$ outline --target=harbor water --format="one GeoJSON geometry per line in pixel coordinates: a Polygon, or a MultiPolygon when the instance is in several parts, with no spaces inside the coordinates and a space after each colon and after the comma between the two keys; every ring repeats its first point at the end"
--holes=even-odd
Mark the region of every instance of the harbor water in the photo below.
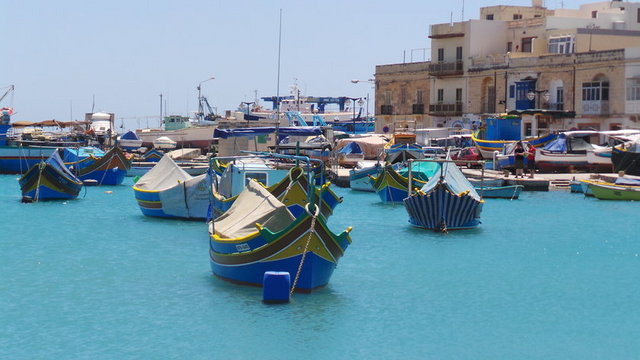
{"type": "Polygon", "coordinates": [[[422,358],[445,359],[628,359],[640,357],[640,281],[640,241],[637,222],[640,203],[603,201],[565,192],[525,192],[519,200],[487,199],[482,214],[482,225],[476,229],[439,234],[411,227],[403,205],[383,205],[374,193],[361,193],[339,188],[333,189],[344,198],[328,224],[336,232],[353,225],[352,244],[336,269],[329,285],[311,294],[295,294],[288,305],[266,305],[261,302],[262,289],[231,284],[212,276],[209,265],[207,229],[203,222],[154,219],[142,215],[134,199],[129,177],[122,186],[86,188],[76,201],[22,204],[16,175],[0,175],[0,359],[221,359],[415,359],[422,358]]]}

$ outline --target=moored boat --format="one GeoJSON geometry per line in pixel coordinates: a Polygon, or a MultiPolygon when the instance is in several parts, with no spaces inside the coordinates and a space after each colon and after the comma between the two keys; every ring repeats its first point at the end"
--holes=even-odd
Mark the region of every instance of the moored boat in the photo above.
{"type": "Polygon", "coordinates": [[[156,166],[139,179],[133,187],[135,197],[142,213],[147,216],[169,218],[200,219],[206,219],[208,214],[211,180],[207,173],[192,177],[166,154],[156,165],[156,166]]]}
{"type": "Polygon", "coordinates": [[[630,185],[620,185],[612,183],[608,183],[599,181],[586,181],[593,196],[601,200],[627,200],[640,201],[640,186],[630,185]]]}
{"type": "Polygon", "coordinates": [[[504,186],[497,186],[475,187],[475,188],[482,198],[497,198],[514,199],[518,199],[524,187],[523,185],[508,185],[504,186]]]}
{"type": "Polygon", "coordinates": [[[508,116],[501,118],[492,118],[486,119],[483,128],[472,134],[471,139],[480,152],[484,159],[492,159],[494,152],[502,153],[506,144],[513,143],[520,141],[529,143],[538,148],[543,146],[557,137],[553,133],[537,137],[522,138],[521,133],[522,132],[521,125],[522,120],[516,116],[508,116]]]}
{"type": "Polygon", "coordinates": [[[305,211],[295,218],[288,208],[266,189],[255,181],[249,181],[245,189],[227,212],[210,224],[210,260],[212,272],[217,276],[226,280],[243,284],[261,286],[265,271],[285,271],[290,273],[293,280],[292,290],[308,292],[327,284],[338,262],[351,242],[350,228],[339,234],[332,233],[319,213],[319,208],[312,204],[305,205],[305,211]]]}
{"type": "MultiPolygon", "coordinates": [[[[320,186],[310,186],[309,177],[315,176],[310,168],[305,169],[299,166],[282,167],[283,164],[264,162],[258,162],[254,159],[245,158],[230,161],[215,187],[211,199],[212,218],[217,218],[231,208],[248,181],[255,179],[273,195],[287,206],[293,215],[297,216],[303,212],[308,197],[312,195],[319,200],[320,208],[320,215],[325,219],[329,217],[337,205],[342,202],[342,198],[336,195],[329,187],[330,183],[325,183],[320,186]]],[[[271,154],[272,157],[287,157],[287,155],[271,154]]]]}
{"type": "Polygon", "coordinates": [[[473,186],[465,177],[455,163],[450,160],[441,161],[440,173],[433,177],[418,191],[412,191],[410,195],[403,200],[406,209],[409,216],[409,222],[414,226],[433,230],[439,232],[444,232],[454,229],[465,229],[477,227],[480,223],[480,216],[484,201],[473,186]]]}
{"type": "MultiPolygon", "coordinates": [[[[398,171],[390,164],[383,166],[380,173],[377,177],[369,175],[371,185],[380,198],[382,202],[399,203],[408,196],[408,187],[409,182],[407,177],[408,173],[408,167],[402,169],[398,171]]],[[[438,171],[439,167],[435,162],[424,162],[422,163],[414,162],[412,166],[413,178],[413,187],[420,188],[438,171]]]]}
{"type": "Polygon", "coordinates": [[[118,185],[122,183],[128,171],[131,167],[131,161],[125,155],[120,148],[116,146],[105,153],[98,149],[92,147],[84,148],[65,148],[65,164],[83,181],[90,181],[95,182],[99,185],[118,185]]]}
{"type": "Polygon", "coordinates": [[[82,181],[75,176],[64,164],[57,151],[51,154],[49,158],[31,167],[19,180],[20,187],[22,192],[23,201],[63,200],[76,198],[82,188],[82,181]]]}

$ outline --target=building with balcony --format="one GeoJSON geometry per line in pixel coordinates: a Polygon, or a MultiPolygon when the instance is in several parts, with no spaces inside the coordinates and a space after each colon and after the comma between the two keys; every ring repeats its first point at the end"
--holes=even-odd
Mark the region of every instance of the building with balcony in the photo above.
{"type": "MultiPolygon", "coordinates": [[[[466,21],[431,25],[429,36],[431,40],[431,61],[422,63],[423,69],[415,82],[428,89],[423,109],[427,112],[426,125],[437,127],[466,127],[484,118],[513,111],[522,114],[524,125],[523,135],[535,135],[544,131],[575,128],[589,128],[603,130],[622,128],[640,128],[640,3],[609,1],[586,4],[577,9],[546,9],[541,0],[533,0],[531,6],[500,5],[481,8],[480,18],[466,21]]],[[[382,72],[386,65],[376,67],[376,103],[387,107],[377,106],[377,116],[383,110],[397,114],[398,97],[384,96],[398,92],[389,86],[395,83],[395,73],[406,83],[412,83],[410,72],[404,71],[402,67],[412,68],[415,64],[394,64],[392,72],[382,72]]]]}

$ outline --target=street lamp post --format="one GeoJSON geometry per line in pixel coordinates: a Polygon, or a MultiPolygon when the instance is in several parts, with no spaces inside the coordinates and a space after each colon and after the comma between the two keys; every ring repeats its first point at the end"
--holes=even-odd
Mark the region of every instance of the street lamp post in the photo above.
{"type": "Polygon", "coordinates": [[[347,97],[347,99],[351,100],[353,104],[353,115],[352,119],[353,127],[353,134],[356,134],[356,110],[355,112],[356,106],[356,101],[360,101],[359,102],[361,105],[362,99],[361,97],[347,97]]]}
{"type": "Polygon", "coordinates": [[[198,108],[198,112],[197,117],[200,121],[204,120],[204,108],[203,101],[201,93],[201,87],[203,83],[212,80],[216,78],[212,76],[200,82],[197,87],[198,93],[198,104],[199,102],[198,108]]]}
{"type": "MultiPolygon", "coordinates": [[[[371,84],[375,84],[375,79],[361,80],[357,79],[353,79],[352,78],[351,83],[355,84],[363,82],[371,84]]],[[[368,120],[369,116],[369,94],[368,92],[365,99],[366,101],[366,117],[368,120]]]]}

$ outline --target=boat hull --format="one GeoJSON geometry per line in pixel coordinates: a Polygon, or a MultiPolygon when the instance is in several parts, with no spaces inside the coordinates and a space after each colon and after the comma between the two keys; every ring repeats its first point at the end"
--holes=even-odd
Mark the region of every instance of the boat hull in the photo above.
{"type": "MultiPolygon", "coordinates": [[[[385,165],[378,177],[369,176],[371,184],[375,191],[383,202],[392,203],[401,203],[408,195],[408,179],[397,173],[398,172],[389,165],[385,165]]],[[[419,187],[426,183],[414,179],[414,183],[419,187]]]]}
{"type": "Polygon", "coordinates": [[[626,186],[617,185],[613,184],[607,184],[595,182],[588,182],[589,188],[593,196],[601,200],[625,200],[640,201],[640,187],[626,186]]]}
{"type": "Polygon", "coordinates": [[[78,160],[74,162],[66,163],[67,166],[71,167],[80,180],[85,181],[90,180],[100,185],[121,185],[127,173],[131,166],[131,162],[124,154],[120,148],[114,147],[102,156],[98,157],[91,155],[78,160]]]}
{"type": "Polygon", "coordinates": [[[33,166],[48,158],[58,148],[52,147],[31,147],[27,146],[23,147],[13,146],[4,146],[0,148],[0,173],[5,174],[23,174],[33,166]]]}
{"type": "Polygon", "coordinates": [[[439,185],[428,193],[423,194],[418,193],[406,198],[404,201],[405,208],[409,216],[409,222],[416,227],[424,228],[436,231],[445,231],[455,229],[465,229],[477,227],[480,223],[480,216],[483,202],[479,201],[468,195],[459,195],[453,194],[443,186],[439,185]]]}
{"type": "Polygon", "coordinates": [[[370,176],[379,177],[382,167],[378,164],[367,168],[350,170],[350,187],[352,190],[370,192],[376,192],[370,180],[370,176]]]}
{"type": "Polygon", "coordinates": [[[54,200],[62,200],[73,199],[77,197],[82,187],[82,182],[71,178],[57,169],[48,164],[42,162],[32,167],[23,175],[19,181],[23,197],[29,197],[35,201],[54,200]]]}
{"type": "Polygon", "coordinates": [[[507,186],[499,186],[495,187],[491,186],[482,188],[476,186],[476,191],[484,198],[497,198],[514,199],[518,199],[524,187],[523,185],[509,185],[507,186]]]}
{"type": "Polygon", "coordinates": [[[208,217],[210,188],[211,184],[209,177],[205,174],[188,181],[181,182],[169,188],[161,190],[146,190],[133,186],[135,198],[141,211],[145,216],[167,218],[192,219],[205,219],[208,217]]]}
{"type": "MultiPolygon", "coordinates": [[[[472,135],[472,140],[484,159],[492,159],[495,151],[502,153],[504,149],[505,144],[512,143],[518,140],[501,140],[497,139],[493,140],[487,139],[481,139],[477,137],[479,135],[476,133],[472,135]]],[[[522,142],[526,142],[538,148],[542,147],[557,137],[557,134],[549,134],[541,137],[531,138],[526,138],[521,140],[522,142]]]]}
{"type": "Polygon", "coordinates": [[[293,280],[298,276],[298,281],[295,285],[297,290],[306,292],[327,285],[339,259],[351,242],[349,235],[350,229],[338,235],[331,232],[322,218],[318,217],[313,221],[312,217],[306,213],[297,218],[294,222],[280,232],[274,233],[258,225],[256,232],[246,237],[235,239],[222,239],[214,235],[210,237],[210,263],[213,274],[227,280],[239,283],[257,286],[262,286],[263,276],[266,271],[285,271],[290,273],[293,280]]]}

